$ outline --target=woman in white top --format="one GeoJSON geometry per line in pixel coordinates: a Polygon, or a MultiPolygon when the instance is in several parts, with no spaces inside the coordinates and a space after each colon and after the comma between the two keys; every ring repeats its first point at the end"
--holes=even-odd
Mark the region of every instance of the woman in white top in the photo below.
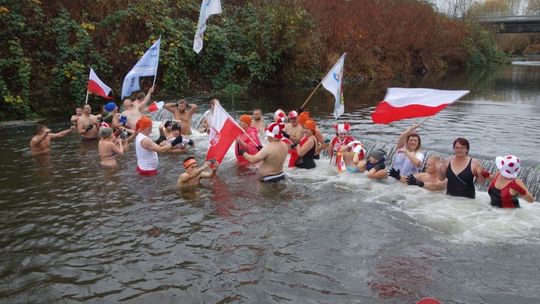
{"type": "Polygon", "coordinates": [[[396,150],[392,164],[392,166],[400,175],[405,176],[418,173],[420,171],[424,157],[424,155],[421,151],[421,139],[418,133],[413,131],[421,125],[419,124],[414,124],[414,125],[405,130],[399,137],[396,150]]]}

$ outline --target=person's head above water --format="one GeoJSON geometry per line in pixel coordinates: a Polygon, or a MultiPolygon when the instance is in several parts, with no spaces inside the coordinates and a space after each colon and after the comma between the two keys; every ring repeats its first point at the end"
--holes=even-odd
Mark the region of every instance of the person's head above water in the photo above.
{"type": "Polygon", "coordinates": [[[372,150],[369,155],[369,158],[371,158],[375,161],[377,162],[382,160],[385,158],[386,152],[383,150],[379,148],[372,150]]]}
{"type": "Polygon", "coordinates": [[[520,170],[521,160],[517,157],[513,155],[508,155],[504,156],[499,156],[495,158],[496,165],[499,170],[501,175],[507,178],[511,179],[515,179],[518,175],[520,170]]]}

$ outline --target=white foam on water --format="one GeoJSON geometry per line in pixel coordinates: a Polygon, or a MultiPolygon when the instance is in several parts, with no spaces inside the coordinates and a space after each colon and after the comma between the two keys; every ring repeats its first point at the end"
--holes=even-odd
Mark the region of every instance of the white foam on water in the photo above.
{"type": "MultiPolygon", "coordinates": [[[[520,199],[521,209],[501,209],[490,206],[490,198],[486,192],[477,192],[476,199],[471,199],[448,196],[443,192],[431,192],[418,187],[409,186],[396,182],[391,178],[381,181],[370,180],[364,173],[337,172],[336,166],[330,163],[327,157],[316,161],[317,167],[309,170],[294,168],[287,168],[288,158],[285,163],[284,168],[290,183],[306,185],[315,190],[335,188],[331,191],[344,191],[350,194],[350,199],[340,204],[348,207],[355,204],[371,204],[376,203],[390,206],[393,210],[404,213],[414,220],[417,224],[436,231],[440,237],[456,243],[527,243],[540,241],[540,206],[537,202],[530,204],[520,199]]],[[[330,203],[326,205],[317,205],[310,209],[309,217],[318,217],[337,212],[335,204],[330,203]]],[[[204,153],[208,146],[208,134],[195,131],[189,137],[195,141],[196,148],[204,153]]],[[[233,144],[226,154],[222,163],[232,163],[236,161],[233,144]]]]}
{"type": "Polygon", "coordinates": [[[517,65],[534,66],[540,66],[540,61],[512,61],[512,65],[517,65]]]}

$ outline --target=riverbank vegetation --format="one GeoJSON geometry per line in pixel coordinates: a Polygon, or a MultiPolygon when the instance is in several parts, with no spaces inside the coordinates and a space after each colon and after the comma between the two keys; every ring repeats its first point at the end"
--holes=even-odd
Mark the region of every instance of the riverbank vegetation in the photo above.
{"type": "MultiPolygon", "coordinates": [[[[0,119],[26,118],[36,114],[47,116],[66,116],[78,104],[84,103],[89,67],[93,68],[103,81],[111,86],[118,102],[123,78],[149,46],[161,35],[162,41],[157,83],[159,96],[185,96],[266,86],[304,85],[317,82],[344,51],[348,53],[345,70],[347,80],[361,82],[373,79],[389,79],[464,67],[470,64],[485,64],[502,61],[490,34],[481,28],[440,14],[427,1],[405,0],[354,0],[235,0],[223,1],[223,14],[210,16],[205,37],[205,46],[200,54],[193,53],[192,46],[201,0],[83,0],[73,1],[7,0],[0,4],[0,37],[4,43],[0,47],[0,119]]],[[[100,105],[102,100],[91,97],[90,103],[100,105]]],[[[148,87],[151,79],[142,87],[148,87]]]]}

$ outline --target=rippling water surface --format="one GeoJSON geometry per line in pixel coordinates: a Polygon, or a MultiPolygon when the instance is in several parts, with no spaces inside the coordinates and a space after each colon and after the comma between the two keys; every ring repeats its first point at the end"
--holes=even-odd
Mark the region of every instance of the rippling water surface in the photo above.
{"type": "MultiPolygon", "coordinates": [[[[402,303],[412,303],[425,296],[439,297],[444,303],[535,303],[539,298],[540,205],[523,202],[520,210],[491,209],[486,192],[479,192],[476,200],[460,199],[394,183],[370,181],[361,174],[337,173],[326,159],[319,160],[316,170],[287,170],[288,182],[275,185],[263,185],[258,182],[255,168],[237,168],[233,153],[227,155],[217,177],[204,181],[200,188],[190,191],[177,191],[175,184],[181,169],[182,156],[161,155],[158,177],[139,177],[134,170],[136,163],[133,149],[118,158],[119,170],[102,170],[95,144],[80,143],[74,135],[54,141],[50,157],[34,158],[29,153],[30,128],[4,134],[0,147],[0,184],[0,303],[402,303]]],[[[450,76],[438,81],[424,80],[407,85],[471,90],[471,94],[428,121],[420,131],[425,148],[449,154],[454,137],[464,136],[471,140],[471,154],[486,159],[511,152],[524,159],[533,173],[538,164],[540,95],[540,67],[514,66],[486,73],[450,76]]],[[[384,88],[349,87],[345,89],[347,108],[345,118],[354,124],[353,134],[363,140],[392,145],[401,131],[415,120],[401,122],[388,126],[372,125],[369,116],[376,102],[384,96],[384,88]]],[[[240,113],[260,106],[266,114],[280,106],[287,109],[299,106],[310,91],[264,91],[246,100],[225,101],[226,108],[240,113]]],[[[320,92],[308,106],[329,135],[333,102],[328,94],[320,92]]],[[[205,135],[194,134],[196,158],[202,159],[207,145],[205,135]]]]}

